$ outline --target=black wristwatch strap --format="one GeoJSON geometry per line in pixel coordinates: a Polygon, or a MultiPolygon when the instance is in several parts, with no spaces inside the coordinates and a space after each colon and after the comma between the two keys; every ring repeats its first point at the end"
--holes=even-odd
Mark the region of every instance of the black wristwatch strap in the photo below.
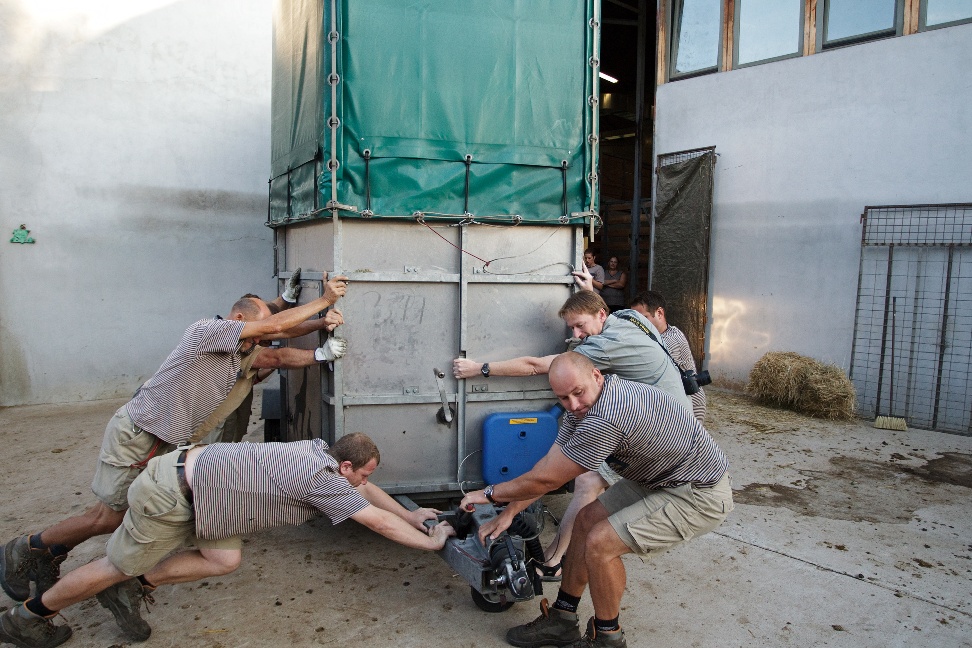
{"type": "Polygon", "coordinates": [[[482,364],[481,371],[482,375],[487,378],[490,376],[490,370],[489,363],[487,362],[482,364]]]}
{"type": "Polygon", "coordinates": [[[484,495],[491,505],[498,505],[498,502],[493,498],[494,485],[488,485],[484,490],[484,495]]]}

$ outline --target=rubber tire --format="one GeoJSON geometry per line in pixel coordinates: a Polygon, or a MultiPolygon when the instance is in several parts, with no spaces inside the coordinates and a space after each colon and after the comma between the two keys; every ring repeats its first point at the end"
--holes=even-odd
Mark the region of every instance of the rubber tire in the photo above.
{"type": "Polygon", "coordinates": [[[488,613],[499,613],[504,612],[512,607],[516,603],[512,601],[504,602],[493,602],[488,600],[477,590],[473,587],[470,587],[471,597],[476,606],[481,610],[488,613]]]}

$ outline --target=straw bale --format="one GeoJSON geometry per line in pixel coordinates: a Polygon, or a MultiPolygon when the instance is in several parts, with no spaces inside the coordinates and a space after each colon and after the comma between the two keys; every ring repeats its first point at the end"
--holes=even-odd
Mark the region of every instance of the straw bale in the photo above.
{"type": "Polygon", "coordinates": [[[853,385],[842,369],[834,365],[826,365],[808,357],[792,352],[768,352],[756,363],[751,371],[747,391],[755,396],[762,403],[785,408],[814,417],[835,420],[853,419],[856,396],[853,385]]]}

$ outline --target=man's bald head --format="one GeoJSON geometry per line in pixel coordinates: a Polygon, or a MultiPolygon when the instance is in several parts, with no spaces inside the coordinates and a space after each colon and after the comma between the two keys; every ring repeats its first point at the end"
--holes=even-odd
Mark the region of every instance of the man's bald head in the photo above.
{"type": "Polygon", "coordinates": [[[234,304],[229,315],[229,319],[241,319],[244,321],[258,321],[263,319],[271,314],[267,306],[260,298],[256,297],[244,296],[234,304]],[[243,317],[236,317],[240,315],[243,317]]]}
{"type": "Polygon", "coordinates": [[[548,375],[551,388],[564,408],[578,419],[582,419],[599,398],[603,388],[604,380],[602,374],[586,356],[576,352],[566,352],[556,357],[551,364],[548,375]]]}

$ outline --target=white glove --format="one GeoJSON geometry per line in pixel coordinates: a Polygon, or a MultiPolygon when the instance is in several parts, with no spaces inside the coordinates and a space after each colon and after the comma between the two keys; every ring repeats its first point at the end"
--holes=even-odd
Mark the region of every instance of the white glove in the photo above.
{"type": "Polygon", "coordinates": [[[302,287],[300,283],[301,272],[301,268],[297,268],[288,280],[286,285],[285,290],[281,296],[283,300],[291,304],[295,304],[298,300],[302,287]]]}
{"type": "Polygon", "coordinates": [[[347,340],[331,337],[327,341],[323,346],[316,349],[314,355],[315,359],[319,362],[331,361],[343,357],[347,348],[347,340]]]}

